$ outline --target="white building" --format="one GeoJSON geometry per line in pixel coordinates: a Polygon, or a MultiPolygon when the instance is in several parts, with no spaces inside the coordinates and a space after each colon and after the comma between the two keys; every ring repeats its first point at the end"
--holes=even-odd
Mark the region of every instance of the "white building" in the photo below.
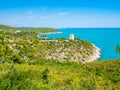
{"type": "Polygon", "coordinates": [[[70,34],[69,40],[74,40],[74,34],[70,34]]]}

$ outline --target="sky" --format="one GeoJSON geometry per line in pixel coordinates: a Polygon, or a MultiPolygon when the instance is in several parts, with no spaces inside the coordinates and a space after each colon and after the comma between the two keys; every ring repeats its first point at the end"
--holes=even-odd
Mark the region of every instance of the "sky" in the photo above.
{"type": "Polygon", "coordinates": [[[120,27],[120,0],[0,0],[0,24],[3,24],[18,27],[51,27],[56,28],[79,27],[83,27],[87,28],[92,27],[94,28],[99,27],[105,28],[103,27],[120,27]]]}

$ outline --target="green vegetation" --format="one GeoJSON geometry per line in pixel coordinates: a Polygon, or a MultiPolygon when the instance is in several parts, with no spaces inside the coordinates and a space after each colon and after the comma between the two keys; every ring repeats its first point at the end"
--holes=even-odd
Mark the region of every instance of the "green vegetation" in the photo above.
{"type": "Polygon", "coordinates": [[[93,56],[94,50],[95,52],[95,47],[89,42],[80,39],[76,39],[73,41],[67,41],[63,38],[55,40],[47,40],[47,41],[39,39],[37,36],[37,34],[33,32],[25,32],[13,33],[15,34],[3,32],[1,30],[0,39],[0,47],[4,48],[2,49],[1,50],[1,55],[0,59],[4,57],[5,62],[9,62],[13,61],[21,63],[24,62],[28,63],[29,62],[34,62],[32,61],[42,58],[40,59],[45,59],[49,60],[52,59],[62,61],[76,61],[81,62],[79,61],[86,62],[87,62],[88,58],[92,56],[93,56]],[[5,50],[10,50],[9,52],[5,50]],[[7,52],[9,54],[6,56],[7,52]]]}
{"type": "Polygon", "coordinates": [[[15,28],[10,26],[4,25],[0,25],[0,29],[15,29],[15,28]]]}
{"type": "Polygon", "coordinates": [[[52,28],[31,28],[33,27],[29,28],[30,27],[26,28],[16,28],[19,30],[26,32],[30,32],[43,33],[53,32],[57,32],[57,30],[52,28]]]}
{"type": "Polygon", "coordinates": [[[19,32],[30,32],[39,33],[43,33],[54,32],[58,32],[58,30],[51,28],[40,28],[26,27],[22,27],[24,28],[20,27],[19,28],[17,27],[13,27],[5,25],[0,25],[0,31],[2,31],[9,32],[7,31],[14,33],[18,31],[19,32]]]}
{"type": "Polygon", "coordinates": [[[120,59],[107,61],[98,61],[90,63],[86,63],[84,64],[80,62],[69,62],[71,61],[71,57],[74,57],[73,60],[77,59],[81,60],[81,57],[83,58],[88,58],[89,55],[92,55],[92,51],[94,51],[94,49],[93,45],[89,42],[79,39],[75,39],[75,41],[67,41],[63,38],[55,40],[42,40],[37,37],[37,33],[35,32],[22,32],[16,33],[10,32],[6,32],[8,29],[0,31],[0,90],[119,90],[120,88],[120,59]],[[61,58],[62,56],[60,55],[64,55],[68,57],[66,58],[61,58]],[[77,54],[78,52],[78,56],[73,56],[77,54]],[[60,58],[63,62],[60,62],[60,58]],[[60,53],[64,52],[64,54],[60,53]],[[80,58],[79,55],[81,56],[80,58]]]}
{"type": "Polygon", "coordinates": [[[116,45],[115,48],[116,52],[120,54],[120,46],[118,45],[116,45]]]}
{"type": "Polygon", "coordinates": [[[3,31],[9,33],[14,33],[16,30],[16,28],[10,26],[4,25],[0,25],[0,31],[3,31]]]}
{"type": "Polygon", "coordinates": [[[1,64],[0,67],[0,89],[3,90],[119,90],[120,88],[120,65],[120,60],[116,60],[106,61],[96,62],[84,64],[79,63],[63,62],[57,62],[53,60],[49,61],[43,60],[38,60],[38,62],[29,65],[27,64],[7,64],[9,63],[1,64]]]}

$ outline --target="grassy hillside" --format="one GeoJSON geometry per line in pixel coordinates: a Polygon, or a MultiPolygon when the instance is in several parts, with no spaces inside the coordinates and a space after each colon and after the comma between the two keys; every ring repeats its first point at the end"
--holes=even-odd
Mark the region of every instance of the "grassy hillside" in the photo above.
{"type": "Polygon", "coordinates": [[[0,29],[15,29],[15,28],[10,26],[4,25],[0,25],[0,29]]]}
{"type": "Polygon", "coordinates": [[[29,28],[16,28],[19,30],[26,32],[30,32],[43,33],[53,32],[57,32],[58,30],[51,28],[31,28],[27,27],[29,28]]]}
{"type": "Polygon", "coordinates": [[[38,62],[30,64],[31,65],[25,64],[10,64],[6,63],[4,64],[0,64],[0,89],[3,90],[120,90],[120,60],[106,61],[96,62],[85,64],[78,63],[62,62],[50,61],[42,60],[38,60],[38,62]]]}
{"type": "Polygon", "coordinates": [[[16,30],[16,28],[14,27],[9,26],[5,25],[0,25],[0,31],[2,31],[10,33],[14,33],[16,30]]]}
{"type": "Polygon", "coordinates": [[[6,62],[11,62],[13,60],[15,62],[23,63],[27,62],[26,63],[30,61],[30,62],[34,60],[34,61],[41,58],[41,59],[45,59],[50,60],[52,59],[60,61],[68,61],[85,62],[89,61],[89,59],[92,55],[93,57],[94,51],[97,49],[89,42],[84,40],[78,39],[73,40],[75,41],[68,40],[70,41],[62,40],[43,40],[39,39],[35,33],[28,33],[23,32],[25,33],[8,34],[6,33],[0,34],[0,48],[1,46],[0,53],[1,51],[0,56],[1,56],[0,59],[2,59],[6,62]]]}
{"type": "Polygon", "coordinates": [[[20,28],[16,27],[13,27],[5,25],[0,25],[0,30],[7,32],[9,32],[7,31],[15,33],[17,31],[28,32],[41,33],[45,33],[54,32],[58,32],[58,30],[51,28],[43,28],[29,27],[20,28]]]}

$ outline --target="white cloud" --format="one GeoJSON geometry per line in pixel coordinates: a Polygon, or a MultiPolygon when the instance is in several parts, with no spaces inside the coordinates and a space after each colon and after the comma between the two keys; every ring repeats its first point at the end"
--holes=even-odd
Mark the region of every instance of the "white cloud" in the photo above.
{"type": "Polygon", "coordinates": [[[30,15],[30,16],[27,17],[29,18],[34,18],[35,16],[34,15],[30,15]]]}
{"type": "Polygon", "coordinates": [[[29,10],[25,12],[25,14],[30,15],[34,14],[33,10],[29,10]]]}
{"type": "Polygon", "coordinates": [[[71,14],[68,12],[60,12],[62,13],[52,14],[54,15],[43,16],[40,18],[45,19],[52,19],[59,16],[65,16],[71,14]]]}
{"type": "Polygon", "coordinates": [[[71,14],[68,12],[62,12],[57,14],[60,16],[63,16],[71,14]]]}
{"type": "Polygon", "coordinates": [[[40,17],[43,19],[51,19],[57,16],[55,13],[54,15],[44,16],[40,17]]]}
{"type": "Polygon", "coordinates": [[[35,18],[36,14],[35,16],[35,11],[31,10],[29,10],[24,13],[27,18],[35,18]]]}

